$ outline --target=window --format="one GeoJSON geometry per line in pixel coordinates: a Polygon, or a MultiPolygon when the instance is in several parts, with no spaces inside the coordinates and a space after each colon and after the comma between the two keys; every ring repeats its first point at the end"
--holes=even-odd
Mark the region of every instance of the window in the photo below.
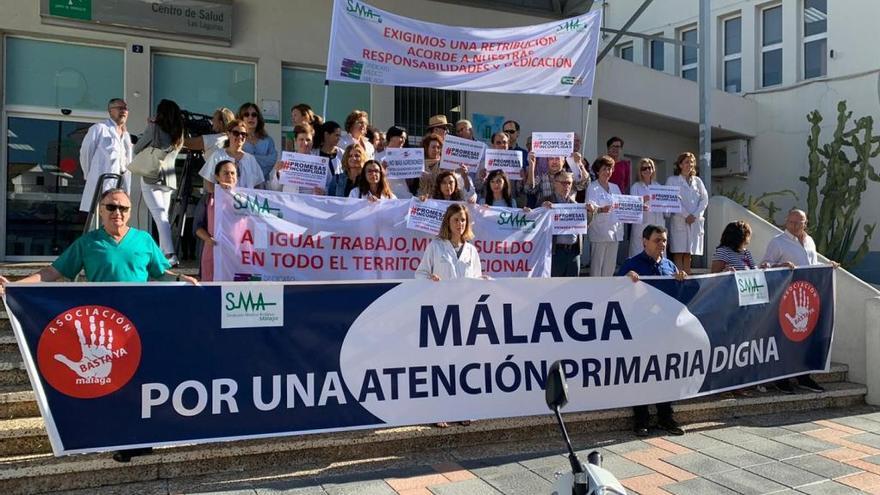
{"type": "Polygon", "coordinates": [[[255,101],[255,67],[253,63],[225,61],[185,56],[162,54],[154,54],[153,59],[152,99],[154,108],[162,98],[175,101],[183,109],[191,112],[211,115],[218,107],[226,107],[236,112],[241,104],[255,101]]]}
{"type": "Polygon", "coordinates": [[[765,87],[781,84],[782,80],[782,5],[762,9],[761,16],[761,85],[765,87]]]}
{"type": "Polygon", "coordinates": [[[665,46],[664,42],[657,40],[650,40],[649,43],[650,50],[649,51],[649,64],[651,68],[660,71],[664,71],[665,67],[664,60],[665,50],[665,46]]]}
{"type": "MultiPolygon", "coordinates": [[[[698,73],[697,67],[698,65],[698,49],[694,46],[681,45],[681,77],[693,81],[697,81],[698,73]]],[[[689,29],[681,31],[680,38],[682,42],[695,45],[698,41],[698,34],[697,29],[689,29]]]]}
{"type": "Polygon", "coordinates": [[[827,75],[827,0],[804,0],[803,18],[804,24],[803,28],[804,42],[804,80],[827,75]]]}
{"type": "Polygon", "coordinates": [[[407,130],[410,136],[419,138],[425,134],[427,123],[430,117],[436,115],[446,115],[448,122],[453,124],[460,119],[462,114],[461,105],[461,93],[457,91],[442,90],[429,88],[395,87],[394,92],[395,105],[394,110],[395,124],[402,126],[407,130]]]}
{"type": "Polygon", "coordinates": [[[728,92],[737,93],[742,90],[741,77],[742,69],[741,65],[742,59],[742,20],[740,17],[723,20],[723,89],[728,92]]]}
{"type": "Polygon", "coordinates": [[[618,45],[617,50],[617,56],[622,59],[627,60],[631,62],[634,60],[634,51],[632,43],[626,43],[628,44],[618,45]]]}
{"type": "Polygon", "coordinates": [[[124,53],[121,49],[11,37],[6,39],[6,104],[52,108],[106,112],[108,99],[115,97],[124,97],[123,75],[124,71],[124,53]]]}

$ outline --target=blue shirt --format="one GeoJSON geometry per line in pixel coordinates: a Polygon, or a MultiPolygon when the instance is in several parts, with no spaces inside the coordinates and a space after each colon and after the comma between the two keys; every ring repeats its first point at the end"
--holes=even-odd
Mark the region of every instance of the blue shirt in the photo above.
{"type": "Polygon", "coordinates": [[[149,233],[131,227],[118,244],[104,229],[100,228],[82,235],[53,262],[52,266],[66,278],[73,280],[81,270],[85,270],[87,280],[91,282],[146,282],[149,277],[160,278],[171,266],[149,233]]]}
{"type": "Polygon", "coordinates": [[[678,271],[676,265],[667,258],[661,258],[658,263],[643,251],[642,252],[626,260],[615,275],[619,276],[623,276],[632,271],[641,276],[674,276],[678,271]]]}
{"type": "Polygon", "coordinates": [[[266,136],[254,144],[246,142],[243,147],[244,151],[254,156],[262,171],[264,179],[269,176],[277,160],[278,155],[274,141],[270,136],[266,136]]]}

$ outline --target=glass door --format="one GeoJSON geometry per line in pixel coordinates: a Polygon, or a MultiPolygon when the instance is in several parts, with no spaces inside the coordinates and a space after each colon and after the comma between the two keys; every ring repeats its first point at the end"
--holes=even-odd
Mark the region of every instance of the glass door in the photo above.
{"type": "Polygon", "coordinates": [[[84,136],[93,122],[86,122],[26,116],[8,116],[6,123],[6,165],[5,259],[29,259],[57,256],[82,233],[86,214],[78,210],[85,180],[79,160],[79,152],[84,136]]]}

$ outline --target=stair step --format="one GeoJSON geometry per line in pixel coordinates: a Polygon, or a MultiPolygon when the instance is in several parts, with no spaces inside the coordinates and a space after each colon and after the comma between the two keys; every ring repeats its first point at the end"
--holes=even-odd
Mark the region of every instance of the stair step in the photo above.
{"type": "MultiPolygon", "coordinates": [[[[446,429],[421,426],[298,436],[267,440],[258,440],[156,449],[154,454],[133,459],[129,465],[113,462],[109,454],[91,454],[57,458],[37,452],[50,452],[40,418],[25,418],[0,421],[0,488],[8,495],[37,493],[224,472],[253,470],[272,465],[298,466],[325,460],[329,462],[397,455],[404,451],[540,438],[555,438],[558,434],[554,418],[548,415],[474,422],[470,427],[453,426],[446,429]]],[[[783,411],[800,411],[861,405],[867,390],[863,385],[841,382],[828,384],[826,392],[789,395],[769,392],[755,396],[729,398],[713,396],[684,401],[675,405],[676,419],[685,424],[715,419],[765,414],[783,411]]],[[[610,410],[567,414],[566,421],[572,433],[624,430],[631,426],[631,411],[628,407],[610,410]]]]}

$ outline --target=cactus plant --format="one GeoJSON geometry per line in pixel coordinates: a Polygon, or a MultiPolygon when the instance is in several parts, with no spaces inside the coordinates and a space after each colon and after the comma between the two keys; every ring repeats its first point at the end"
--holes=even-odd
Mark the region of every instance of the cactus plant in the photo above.
{"type": "Polygon", "coordinates": [[[815,241],[819,252],[831,259],[839,261],[845,268],[857,265],[867,253],[876,224],[862,225],[861,219],[857,217],[862,194],[867,188],[868,180],[880,183],[880,178],[869,161],[880,154],[880,136],[873,136],[873,120],[870,115],[853,121],[854,127],[846,129],[852,115],[844,100],[838,103],[837,121],[832,140],[820,145],[820,124],[824,118],[817,109],[806,115],[812,129],[807,139],[809,170],[808,175],[799,178],[808,186],[807,203],[808,231],[815,241]],[[854,252],[852,248],[861,226],[863,230],[861,242],[854,252]]]}

